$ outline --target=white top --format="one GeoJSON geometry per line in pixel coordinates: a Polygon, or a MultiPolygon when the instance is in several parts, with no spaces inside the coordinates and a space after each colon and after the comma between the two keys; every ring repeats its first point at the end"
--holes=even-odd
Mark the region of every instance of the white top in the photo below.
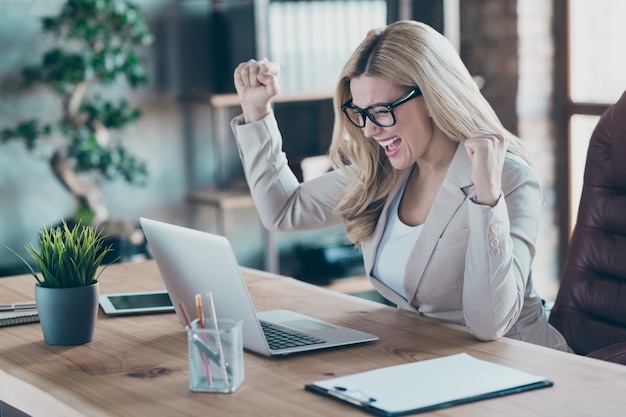
{"type": "Polygon", "coordinates": [[[405,299],[408,299],[403,286],[405,274],[405,269],[411,252],[414,247],[424,225],[410,226],[402,222],[398,215],[399,207],[399,203],[404,191],[405,183],[394,199],[391,204],[385,229],[381,240],[378,246],[376,260],[372,271],[372,275],[391,288],[405,299]]]}

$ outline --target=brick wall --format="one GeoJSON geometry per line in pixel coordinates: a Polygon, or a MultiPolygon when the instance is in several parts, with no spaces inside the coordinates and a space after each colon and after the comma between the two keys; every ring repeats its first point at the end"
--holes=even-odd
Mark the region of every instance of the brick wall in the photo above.
{"type": "Polygon", "coordinates": [[[461,49],[460,53],[462,58],[472,75],[484,77],[485,83],[483,93],[497,113],[505,127],[514,133],[518,132],[518,120],[516,102],[519,75],[518,70],[519,64],[517,47],[518,43],[517,20],[517,0],[464,0],[460,2],[461,49]]]}

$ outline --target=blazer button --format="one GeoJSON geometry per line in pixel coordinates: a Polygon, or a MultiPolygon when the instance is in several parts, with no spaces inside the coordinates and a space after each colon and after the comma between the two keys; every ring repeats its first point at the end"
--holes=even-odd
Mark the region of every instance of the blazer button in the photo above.
{"type": "Polygon", "coordinates": [[[490,240],[494,240],[497,239],[497,234],[493,232],[490,232],[488,236],[488,237],[490,240]]]}
{"type": "Polygon", "coordinates": [[[490,246],[493,248],[498,248],[499,244],[499,240],[495,239],[490,241],[490,246]]]}
{"type": "Polygon", "coordinates": [[[490,230],[491,232],[496,233],[499,231],[499,227],[498,223],[493,223],[492,225],[491,223],[490,230]]]}
{"type": "Polygon", "coordinates": [[[490,249],[490,255],[494,256],[498,256],[500,254],[500,250],[499,247],[494,247],[490,249]]]}

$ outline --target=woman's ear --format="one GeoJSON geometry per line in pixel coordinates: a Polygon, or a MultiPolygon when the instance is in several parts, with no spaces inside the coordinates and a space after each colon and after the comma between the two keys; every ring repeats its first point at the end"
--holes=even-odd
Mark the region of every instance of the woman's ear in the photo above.
{"type": "Polygon", "coordinates": [[[425,107],[426,105],[427,112],[427,116],[432,119],[433,118],[432,115],[429,105],[424,100],[425,107]]]}
{"type": "Polygon", "coordinates": [[[425,107],[428,118],[433,119],[432,112],[429,105],[426,100],[422,100],[422,101],[420,104],[421,107],[422,105],[425,107]]]}

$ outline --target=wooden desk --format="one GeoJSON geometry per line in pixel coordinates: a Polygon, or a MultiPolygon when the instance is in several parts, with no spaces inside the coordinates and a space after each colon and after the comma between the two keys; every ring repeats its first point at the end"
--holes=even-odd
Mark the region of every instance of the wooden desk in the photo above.
{"type": "MultiPolygon", "coordinates": [[[[238,416],[318,417],[323,416],[366,416],[361,411],[305,391],[304,384],[315,380],[387,366],[465,352],[477,357],[547,377],[554,382],[554,387],[454,407],[425,414],[440,416],[604,416],[622,416],[626,407],[626,367],[564,353],[504,338],[493,342],[478,342],[463,329],[379,304],[313,286],[289,278],[243,268],[254,303],[258,309],[287,308],[378,334],[381,340],[371,344],[276,359],[270,359],[249,353],[245,354],[245,383],[234,394],[214,394],[192,393],[188,390],[187,348],[185,331],[172,314],[119,317],[106,317],[100,311],[94,342],[71,348],[45,345],[39,324],[0,328],[0,400],[34,416],[238,416]]],[[[162,289],[163,285],[153,261],[143,263],[113,265],[101,276],[101,292],[162,289]]],[[[0,304],[33,299],[34,278],[26,276],[0,279],[0,304]]]]}

